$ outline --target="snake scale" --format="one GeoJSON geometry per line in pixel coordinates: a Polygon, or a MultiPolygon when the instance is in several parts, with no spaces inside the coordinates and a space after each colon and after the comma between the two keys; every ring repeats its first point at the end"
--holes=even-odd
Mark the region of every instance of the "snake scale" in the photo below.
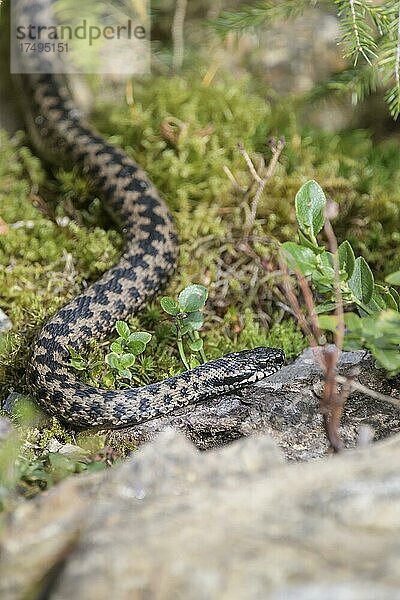
{"type": "MultiPolygon", "coordinates": [[[[228,391],[240,389],[277,371],[283,365],[284,357],[282,350],[264,347],[230,354],[163,381],[138,388],[115,390],[96,389],[79,380],[70,367],[68,346],[80,351],[90,339],[102,338],[113,329],[115,322],[137,312],[143,304],[156,294],[167,281],[177,263],[178,244],[173,221],[165,203],[142,169],[120,149],[111,145],[87,125],[74,105],[64,80],[60,75],[42,73],[17,76],[18,92],[24,103],[23,108],[32,143],[40,155],[54,164],[79,165],[85,175],[91,179],[113,218],[120,225],[125,237],[125,249],[118,263],[67,305],[45,324],[34,343],[27,373],[29,386],[40,405],[47,411],[74,427],[120,428],[137,424],[172,412],[187,405],[206,401],[228,391]]],[[[52,0],[14,0],[18,15],[29,22],[49,23],[52,0]]],[[[41,61],[41,70],[50,57],[33,53],[24,61],[41,61]]]]}

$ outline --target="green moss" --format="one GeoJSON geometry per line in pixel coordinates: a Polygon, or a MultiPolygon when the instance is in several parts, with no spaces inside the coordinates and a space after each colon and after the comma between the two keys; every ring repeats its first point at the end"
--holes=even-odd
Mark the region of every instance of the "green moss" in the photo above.
{"type": "Polygon", "coordinates": [[[71,434],[65,430],[56,417],[52,417],[49,425],[42,429],[39,436],[34,434],[33,437],[36,443],[42,450],[47,448],[48,444],[50,440],[55,439],[59,442],[63,444],[73,444],[73,438],[71,434]]]}
{"type": "MultiPolygon", "coordinates": [[[[82,182],[78,177],[67,179],[63,172],[58,173],[60,180],[48,181],[38,159],[23,144],[23,137],[19,135],[10,139],[1,131],[0,136],[1,153],[0,158],[0,216],[9,226],[7,233],[0,236],[0,308],[6,311],[15,328],[9,335],[0,337],[0,385],[3,398],[13,388],[24,391],[23,374],[32,337],[44,320],[79,292],[83,281],[93,281],[105,270],[116,262],[121,246],[121,236],[114,230],[106,231],[99,226],[85,227],[83,223],[79,225],[68,216],[66,207],[71,199],[71,191],[67,195],[67,180],[76,193],[82,191],[82,182]],[[61,200],[58,207],[52,199],[45,200],[42,194],[44,182],[49,188],[57,186],[61,200]]],[[[99,205],[96,199],[87,194],[90,207],[99,205]]]]}
{"type": "MultiPolygon", "coordinates": [[[[48,419],[46,424],[38,420],[38,412],[29,400],[22,398],[18,400],[13,419],[14,428],[0,445],[0,512],[11,509],[15,506],[19,496],[30,498],[49,488],[70,475],[85,472],[92,472],[102,469],[126,456],[128,452],[135,449],[132,443],[121,449],[121,443],[116,440],[115,449],[106,446],[106,437],[98,433],[82,433],[75,436],[64,428],[55,417],[48,419]],[[69,453],[57,453],[51,447],[55,442],[65,449],[69,449],[69,453]],[[36,426],[31,425],[36,421],[36,426]]],[[[0,530],[3,523],[0,518],[0,530]]]]}
{"type": "Polygon", "coordinates": [[[224,345],[224,351],[228,352],[246,349],[259,346],[267,346],[281,348],[284,350],[286,356],[289,360],[299,355],[306,345],[304,337],[296,324],[293,320],[285,320],[280,323],[269,325],[261,322],[250,308],[245,309],[243,313],[233,306],[226,314],[223,321],[225,326],[221,328],[210,329],[207,334],[207,340],[210,357],[214,358],[220,355],[220,348],[224,345]],[[235,332],[234,336],[226,334],[226,331],[235,332]]]}
{"type": "Polygon", "coordinates": [[[340,239],[350,238],[356,249],[383,275],[397,268],[396,253],[399,241],[400,211],[399,193],[400,163],[397,140],[387,140],[376,145],[368,131],[356,130],[333,134],[303,126],[299,116],[301,112],[292,101],[280,98],[272,108],[261,96],[250,92],[247,80],[226,79],[214,81],[208,88],[203,85],[201,76],[191,74],[186,77],[159,77],[134,84],[132,105],[99,105],[95,119],[97,126],[113,140],[124,145],[128,152],[144,165],[176,214],[182,244],[182,261],[185,266],[192,261],[193,241],[203,236],[214,236],[218,239],[213,252],[219,252],[222,238],[227,237],[243,224],[243,212],[238,209],[243,198],[233,192],[231,184],[223,170],[227,166],[241,185],[249,185],[250,179],[244,162],[237,149],[237,143],[242,142],[250,154],[257,152],[267,160],[269,155],[267,141],[272,135],[285,136],[287,143],[276,177],[269,182],[259,208],[259,233],[274,235],[280,239],[291,239],[295,231],[293,204],[294,195],[304,181],[314,177],[341,206],[336,226],[340,239]],[[166,121],[177,123],[173,132],[178,140],[172,143],[162,128],[166,121]]]}

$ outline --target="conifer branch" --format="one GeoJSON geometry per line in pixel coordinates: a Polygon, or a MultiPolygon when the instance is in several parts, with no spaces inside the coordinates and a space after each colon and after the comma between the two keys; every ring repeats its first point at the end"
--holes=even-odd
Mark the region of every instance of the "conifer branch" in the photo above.
{"type": "MultiPolygon", "coordinates": [[[[352,103],[355,104],[380,86],[387,90],[385,97],[391,114],[396,120],[400,113],[400,0],[387,0],[379,4],[372,0],[326,0],[325,4],[331,4],[336,8],[340,29],[339,44],[343,47],[344,56],[352,60],[353,66],[336,75],[334,79],[317,86],[313,93],[315,99],[329,91],[340,93],[350,90],[352,103]]],[[[213,27],[224,36],[230,31],[242,31],[250,27],[268,26],[275,21],[299,16],[308,8],[317,6],[318,0],[270,0],[251,5],[244,6],[235,12],[224,12],[212,22],[213,27]]]]}

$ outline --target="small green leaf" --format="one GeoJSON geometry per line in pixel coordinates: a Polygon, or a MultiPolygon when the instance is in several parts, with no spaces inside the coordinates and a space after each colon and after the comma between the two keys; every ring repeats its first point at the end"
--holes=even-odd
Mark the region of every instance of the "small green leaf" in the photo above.
{"type": "Polygon", "coordinates": [[[98,472],[103,470],[108,467],[107,466],[105,462],[101,462],[98,461],[94,462],[93,462],[86,465],[86,468],[88,472],[93,473],[98,472]]]}
{"type": "Polygon", "coordinates": [[[122,369],[118,371],[119,376],[123,378],[131,380],[132,378],[132,373],[127,369],[122,369]]]}
{"type": "Polygon", "coordinates": [[[333,311],[336,307],[336,303],[334,302],[327,301],[316,306],[315,309],[316,314],[320,314],[333,311]]]}
{"type": "Polygon", "coordinates": [[[70,363],[72,367],[79,371],[82,371],[86,369],[86,366],[83,360],[75,359],[71,359],[70,363]]]}
{"type": "Polygon", "coordinates": [[[163,296],[160,301],[160,304],[163,310],[168,314],[175,316],[179,313],[179,307],[176,301],[172,298],[168,296],[163,296]]]}
{"type": "Polygon", "coordinates": [[[178,299],[180,308],[182,312],[190,313],[198,310],[204,307],[206,301],[208,296],[208,291],[204,286],[195,284],[187,287],[180,293],[178,299]]]}
{"type": "Polygon", "coordinates": [[[398,292],[395,288],[391,287],[390,290],[390,292],[395,301],[397,305],[397,309],[396,310],[400,311],[400,296],[398,292]]]}
{"type": "Polygon", "coordinates": [[[204,321],[204,317],[202,313],[199,311],[195,311],[187,315],[184,320],[184,324],[188,325],[189,326],[189,330],[193,330],[195,331],[200,330],[202,326],[204,321]]]}
{"type": "Polygon", "coordinates": [[[311,277],[314,284],[318,292],[323,293],[333,290],[335,282],[335,274],[333,266],[333,255],[329,252],[325,252],[318,257],[319,267],[312,272],[311,277]]]}
{"type": "Polygon", "coordinates": [[[397,350],[384,349],[371,345],[370,349],[373,355],[378,361],[389,373],[393,375],[397,374],[400,370],[400,352],[397,350]]]}
{"type": "Polygon", "coordinates": [[[129,342],[135,341],[139,341],[146,345],[150,340],[151,340],[152,336],[150,333],[146,332],[135,332],[131,333],[128,339],[129,342]]]}
{"type": "Polygon", "coordinates": [[[361,341],[358,337],[353,338],[351,337],[345,337],[343,344],[343,350],[346,351],[356,351],[364,349],[365,351],[365,345],[364,347],[361,341]]]}
{"type": "Polygon", "coordinates": [[[51,452],[47,454],[47,459],[52,467],[56,472],[56,477],[63,477],[68,474],[74,472],[75,466],[74,462],[67,457],[62,454],[55,452],[51,452]]]}
{"type": "Polygon", "coordinates": [[[328,251],[322,252],[319,258],[320,259],[321,267],[324,273],[329,275],[330,276],[334,277],[334,258],[332,253],[328,251]]]}
{"type": "Polygon", "coordinates": [[[283,255],[290,270],[295,271],[300,271],[303,275],[308,276],[315,271],[316,267],[317,269],[316,257],[313,251],[309,248],[297,244],[293,242],[284,242],[281,247],[283,251],[283,255]]]}
{"type": "MultiPolygon", "coordinates": [[[[321,315],[317,318],[322,329],[331,331],[335,332],[339,322],[339,317],[336,315],[321,315]]],[[[346,330],[350,331],[354,331],[359,330],[361,321],[360,317],[354,313],[345,313],[343,316],[344,323],[346,330]]]]}
{"type": "Polygon", "coordinates": [[[350,312],[344,314],[344,318],[346,329],[350,332],[352,332],[359,331],[361,322],[361,319],[356,313],[350,312]]]}
{"type": "Polygon", "coordinates": [[[127,339],[129,337],[130,331],[128,324],[123,321],[117,321],[115,327],[118,333],[123,339],[127,339]]]}
{"type": "Polygon", "coordinates": [[[297,193],[295,199],[296,215],[300,228],[303,232],[311,241],[316,242],[316,236],[322,228],[325,222],[324,211],[326,204],[326,200],[324,192],[317,182],[310,180],[305,183],[297,193]]]}
{"type": "Polygon", "coordinates": [[[387,283],[390,285],[400,285],[400,271],[399,271],[392,273],[385,278],[386,283],[387,283]]]}
{"type": "Polygon", "coordinates": [[[354,252],[349,242],[346,240],[338,247],[338,252],[339,268],[346,273],[347,277],[345,278],[347,279],[351,277],[353,273],[355,264],[355,257],[354,252]]]}
{"type": "Polygon", "coordinates": [[[135,361],[135,357],[134,354],[130,353],[126,353],[119,356],[119,364],[118,368],[121,369],[127,369],[133,365],[135,361]]]}
{"type": "MultiPolygon", "coordinates": [[[[366,304],[362,304],[362,308],[369,314],[379,312],[387,308],[385,297],[385,288],[377,284],[374,284],[373,294],[370,301],[366,304]]],[[[393,308],[391,305],[389,308],[393,308]]]]}
{"type": "Polygon", "coordinates": [[[326,274],[316,270],[311,275],[312,282],[315,286],[318,293],[325,293],[329,292],[333,290],[334,282],[334,278],[333,274],[329,273],[326,274]]]}
{"type": "Polygon", "coordinates": [[[320,329],[327,331],[329,331],[335,333],[337,330],[338,325],[338,321],[337,316],[333,315],[320,315],[318,318],[318,322],[320,329]]]}
{"type": "Polygon", "coordinates": [[[127,346],[129,350],[129,352],[136,356],[144,352],[146,348],[146,344],[139,340],[134,340],[130,342],[129,342],[127,346]]]}
{"type": "Polygon", "coordinates": [[[373,348],[378,348],[382,350],[392,350],[400,354],[400,313],[391,309],[387,309],[361,319],[362,331],[362,337],[365,341],[365,345],[373,352],[373,348]]]}
{"type": "Polygon", "coordinates": [[[109,372],[105,374],[102,379],[102,383],[103,387],[108,388],[106,389],[113,388],[115,385],[115,380],[114,375],[110,372],[109,372]]]}
{"type": "Polygon", "coordinates": [[[73,348],[69,346],[67,348],[69,352],[70,356],[70,365],[75,369],[79,371],[84,371],[87,367],[87,362],[84,357],[73,348]]]}
{"type": "Polygon", "coordinates": [[[118,354],[122,354],[124,350],[124,349],[118,341],[114,341],[110,346],[110,348],[112,352],[118,354]]]}
{"type": "Polygon", "coordinates": [[[105,357],[105,360],[106,364],[110,366],[113,369],[118,370],[119,366],[119,363],[120,355],[117,354],[113,352],[110,352],[112,353],[108,353],[105,357]]]}
{"type": "Polygon", "coordinates": [[[378,288],[381,297],[384,301],[385,305],[383,308],[388,308],[397,311],[398,309],[398,305],[395,297],[392,292],[394,288],[388,289],[387,287],[375,285],[375,288],[378,288]]]}
{"type": "Polygon", "coordinates": [[[189,331],[193,331],[192,330],[191,324],[187,321],[187,318],[181,320],[178,325],[180,335],[182,336],[186,335],[189,331]]]}
{"type": "Polygon", "coordinates": [[[195,368],[200,365],[200,363],[198,359],[195,355],[191,355],[189,361],[189,365],[191,369],[195,368]]]}
{"type": "Polygon", "coordinates": [[[77,358],[82,359],[82,357],[73,347],[69,346],[67,346],[67,348],[71,358],[77,358]]]}
{"type": "Polygon", "coordinates": [[[367,305],[370,301],[372,297],[374,289],[374,279],[370,267],[363,257],[359,257],[355,260],[354,269],[352,275],[348,281],[348,285],[355,298],[363,304],[367,305]]]}
{"type": "Polygon", "coordinates": [[[396,311],[388,309],[380,312],[377,316],[369,317],[369,322],[375,317],[377,324],[377,331],[385,340],[386,344],[396,346],[399,351],[400,349],[400,314],[396,311]]]}
{"type": "Polygon", "coordinates": [[[203,341],[202,339],[199,339],[195,340],[189,340],[188,343],[189,348],[193,351],[196,352],[200,351],[203,347],[203,341]]]}
{"type": "Polygon", "coordinates": [[[314,243],[307,238],[299,228],[298,233],[299,241],[301,246],[309,248],[315,253],[313,254],[320,254],[326,251],[326,249],[324,246],[320,246],[314,243]]]}

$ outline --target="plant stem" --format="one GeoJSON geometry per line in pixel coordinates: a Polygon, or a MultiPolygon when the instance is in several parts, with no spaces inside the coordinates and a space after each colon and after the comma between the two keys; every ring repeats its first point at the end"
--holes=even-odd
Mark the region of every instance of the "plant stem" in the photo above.
{"type": "Polygon", "coordinates": [[[183,363],[186,369],[189,370],[190,368],[188,363],[186,357],[183,346],[182,338],[178,332],[177,343],[177,344],[180,356],[183,363]]]}
{"type": "MultiPolygon", "coordinates": [[[[201,339],[199,334],[197,330],[192,333],[193,332],[189,332],[189,334],[192,340],[197,340],[201,339]]],[[[207,362],[207,359],[204,350],[203,346],[199,351],[203,363],[207,362]]]]}
{"type": "Polygon", "coordinates": [[[242,144],[238,144],[238,148],[245,160],[249,170],[254,180],[257,184],[257,190],[251,203],[250,212],[246,219],[244,226],[245,237],[247,237],[254,225],[256,218],[258,205],[267,182],[273,175],[278,163],[279,158],[285,145],[285,141],[283,137],[281,139],[272,141],[271,147],[272,153],[272,157],[267,167],[264,177],[261,177],[257,171],[251,159],[242,144]]]}

